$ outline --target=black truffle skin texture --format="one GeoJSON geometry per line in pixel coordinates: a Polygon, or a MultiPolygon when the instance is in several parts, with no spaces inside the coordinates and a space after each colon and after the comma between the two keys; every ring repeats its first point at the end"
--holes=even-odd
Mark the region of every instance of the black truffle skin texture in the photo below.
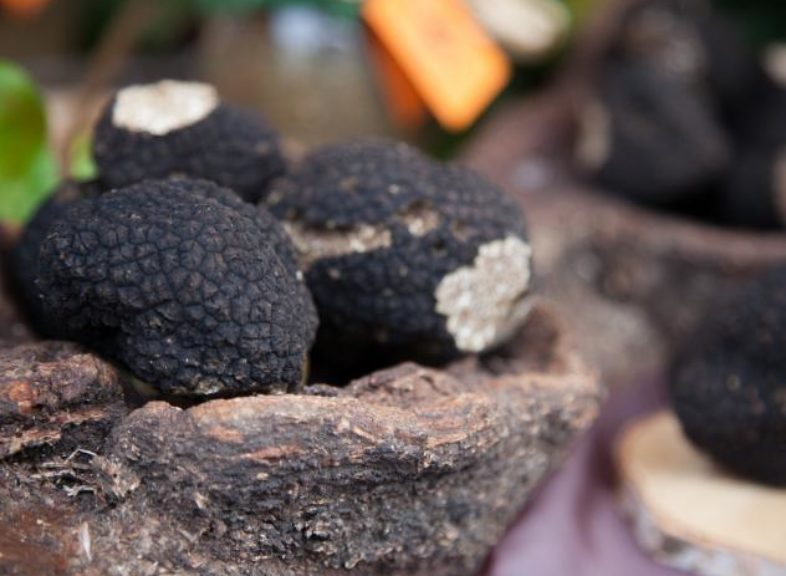
{"type": "Polygon", "coordinates": [[[783,167],[776,171],[776,166],[786,158],[786,90],[768,81],[763,81],[756,91],[756,96],[751,106],[747,107],[745,116],[739,118],[736,127],[735,158],[728,175],[720,189],[719,203],[724,221],[735,226],[759,229],[774,229],[786,227],[786,182],[783,177],[783,167]]]}
{"type": "Polygon", "coordinates": [[[10,262],[11,274],[15,293],[23,308],[28,321],[39,335],[49,338],[60,338],[59,326],[48,321],[41,309],[42,296],[36,284],[36,279],[39,274],[39,252],[42,244],[54,225],[65,213],[68,207],[83,198],[95,198],[104,190],[104,184],[97,180],[79,182],[68,180],[60,184],[53,192],[47,200],[43,202],[34,215],[26,225],[11,254],[10,262]]]}
{"type": "Polygon", "coordinates": [[[761,482],[780,485],[786,484],[786,330],[786,267],[779,267],[747,285],[737,294],[730,298],[707,319],[676,360],[671,374],[671,395],[674,408],[688,438],[699,448],[732,471],[761,482]]]}
{"type": "Polygon", "coordinates": [[[220,104],[204,118],[188,126],[160,135],[134,131],[115,126],[112,119],[116,98],[107,106],[94,129],[93,153],[102,179],[111,187],[124,187],[146,179],[164,178],[179,175],[208,180],[233,190],[246,201],[255,202],[262,196],[272,180],[285,171],[285,161],[280,148],[277,134],[259,116],[225,104],[220,104]]]}
{"type": "Polygon", "coordinates": [[[722,175],[727,166],[730,155],[730,145],[728,138],[707,102],[682,82],[654,67],[642,64],[613,60],[605,64],[598,95],[600,103],[609,118],[608,156],[596,170],[595,177],[600,186],[641,203],[656,206],[664,206],[686,201],[692,196],[702,193],[722,175]]]}
{"type": "Polygon", "coordinates": [[[290,252],[279,252],[286,236],[270,214],[244,203],[230,191],[205,181],[173,179],[164,181],[147,181],[73,204],[54,227],[41,246],[38,283],[46,316],[61,326],[66,337],[84,343],[125,366],[132,374],[166,394],[203,396],[291,391],[303,380],[305,359],[318,324],[310,295],[294,269],[290,252]]]}
{"type": "Polygon", "coordinates": [[[786,227],[786,198],[778,200],[779,192],[775,185],[778,154],[786,151],[786,144],[782,149],[763,145],[751,144],[740,150],[738,157],[720,191],[719,198],[720,211],[724,222],[734,226],[762,230],[770,230],[786,227]]]}
{"type": "Polygon", "coordinates": [[[762,75],[755,52],[746,44],[734,21],[718,10],[707,0],[646,0],[633,3],[623,16],[618,35],[611,49],[612,56],[633,62],[654,67],[680,81],[693,91],[710,99],[710,103],[725,119],[731,119],[735,111],[744,105],[762,75]]]}
{"type": "Polygon", "coordinates": [[[526,228],[520,208],[500,189],[467,167],[436,163],[408,145],[380,139],[366,139],[328,146],[314,151],[274,185],[265,203],[280,220],[312,231],[344,234],[366,225],[390,233],[390,246],[324,257],[304,266],[307,283],[317,304],[321,328],[317,343],[319,351],[352,350],[380,358],[414,357],[424,361],[442,361],[461,355],[447,329],[445,317],[435,311],[435,289],[445,276],[460,267],[472,264],[481,245],[511,236],[527,241],[526,228]],[[436,215],[436,225],[424,234],[412,234],[406,223],[407,215],[436,215]]]}

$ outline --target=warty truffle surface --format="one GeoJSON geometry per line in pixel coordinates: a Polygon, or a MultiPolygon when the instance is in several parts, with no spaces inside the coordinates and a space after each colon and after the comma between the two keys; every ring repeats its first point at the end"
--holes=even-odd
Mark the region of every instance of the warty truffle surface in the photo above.
{"type": "Polygon", "coordinates": [[[290,253],[280,247],[287,241],[277,222],[268,213],[243,203],[231,192],[206,181],[175,179],[163,181],[147,181],[71,205],[42,245],[38,282],[45,314],[70,338],[87,344],[126,366],[134,375],[166,394],[209,396],[259,392],[280,392],[294,389],[303,379],[305,360],[318,323],[309,293],[295,269],[290,253]]]}

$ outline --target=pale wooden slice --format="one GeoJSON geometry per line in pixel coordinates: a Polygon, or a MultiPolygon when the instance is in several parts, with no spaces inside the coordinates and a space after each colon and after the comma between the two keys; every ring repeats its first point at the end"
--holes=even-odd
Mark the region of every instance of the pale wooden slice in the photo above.
{"type": "Polygon", "coordinates": [[[616,450],[616,459],[621,478],[620,491],[623,507],[631,522],[636,539],[656,560],[668,565],[704,576],[786,576],[786,490],[766,486],[731,475],[693,447],[683,433],[675,415],[669,411],[663,411],[632,423],[621,435],[616,450]]]}

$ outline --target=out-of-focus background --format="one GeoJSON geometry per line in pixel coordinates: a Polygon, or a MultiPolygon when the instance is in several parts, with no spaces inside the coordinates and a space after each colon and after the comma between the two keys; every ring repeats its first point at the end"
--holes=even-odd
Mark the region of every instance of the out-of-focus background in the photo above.
{"type": "MultiPolygon", "coordinates": [[[[90,174],[89,126],[113,86],[165,78],[196,79],[214,83],[225,100],[263,111],[294,148],[365,134],[388,134],[415,141],[441,156],[452,155],[496,102],[538,84],[564,53],[574,27],[589,9],[589,0],[478,1],[463,6],[509,55],[512,73],[465,127],[447,129],[438,124],[395,60],[363,18],[360,0],[281,1],[277,0],[4,0],[0,3],[0,186],[0,216],[19,220],[29,214],[30,206],[53,185],[58,173],[83,177],[90,174]]],[[[436,22],[433,34],[440,36],[439,25],[450,29],[451,22],[436,22]]]]}
{"type": "MultiPolygon", "coordinates": [[[[505,54],[509,73],[499,87],[488,87],[489,94],[460,126],[435,121],[434,104],[425,86],[413,86],[412,75],[417,73],[418,57],[396,53],[397,26],[412,29],[411,14],[400,13],[400,23],[375,23],[364,17],[362,0],[11,0],[0,0],[0,133],[0,216],[22,220],[59,175],[88,176],[92,169],[89,156],[89,125],[112,86],[167,77],[197,79],[215,83],[226,100],[262,110],[295,148],[361,134],[388,134],[414,141],[441,158],[454,155],[501,102],[526,94],[549,80],[572,49],[576,35],[607,1],[603,0],[458,0],[487,37],[505,54]]],[[[786,7],[777,0],[716,0],[739,21],[752,42],[762,44],[781,37],[786,25],[786,7]]],[[[438,12],[420,17],[431,47],[442,42],[443,31],[460,26],[455,15],[438,12]]]]}

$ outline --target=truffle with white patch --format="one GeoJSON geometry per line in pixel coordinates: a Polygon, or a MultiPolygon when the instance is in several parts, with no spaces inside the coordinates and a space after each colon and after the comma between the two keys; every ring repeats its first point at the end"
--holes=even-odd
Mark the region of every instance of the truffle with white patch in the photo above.
{"type": "Polygon", "coordinates": [[[328,146],[311,153],[285,177],[275,183],[264,203],[282,220],[293,241],[319,312],[324,338],[360,346],[370,343],[378,350],[413,354],[423,357],[446,358],[489,350],[509,339],[528,315],[532,281],[531,250],[521,212],[516,204],[497,187],[469,169],[456,165],[436,163],[407,145],[378,139],[328,146]]]}
{"type": "Polygon", "coordinates": [[[671,379],[671,393],[673,404],[686,435],[696,446],[733,471],[763,482],[786,485],[786,339],[786,267],[779,267],[746,285],[743,289],[714,310],[687,345],[675,363],[671,379]]]}
{"type": "Polygon", "coordinates": [[[214,87],[202,83],[165,80],[157,83],[131,86],[119,90],[105,109],[95,128],[93,152],[102,179],[111,187],[123,187],[146,179],[182,175],[209,180],[231,189],[248,201],[255,201],[264,194],[270,182],[284,171],[285,165],[277,134],[258,116],[222,103],[214,87]]]}
{"type": "Polygon", "coordinates": [[[293,249],[277,221],[268,212],[246,203],[230,191],[205,180],[171,179],[160,181],[152,180],[71,203],[40,244],[35,282],[41,296],[40,307],[49,322],[58,326],[60,336],[88,345],[125,366],[133,375],[165,394],[208,396],[291,391],[305,378],[306,358],[316,330],[317,318],[311,297],[295,266],[293,249]]]}

